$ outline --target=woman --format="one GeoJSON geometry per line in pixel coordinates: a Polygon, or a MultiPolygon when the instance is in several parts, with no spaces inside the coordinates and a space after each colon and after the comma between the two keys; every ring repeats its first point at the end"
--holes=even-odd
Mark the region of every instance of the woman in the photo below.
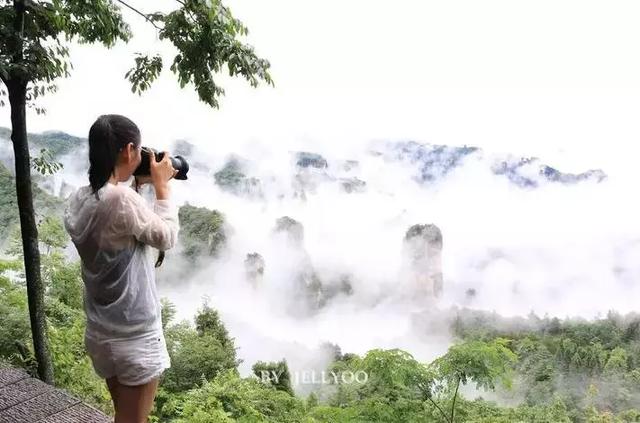
{"type": "Polygon", "coordinates": [[[132,121],[121,115],[103,115],[98,118],[89,131],[89,185],[81,188],[71,196],[65,215],[65,226],[81,258],[84,286],[84,307],[87,319],[85,345],[97,374],[105,379],[114,403],[116,423],[145,423],[152,408],[160,376],[170,365],[161,323],[161,308],[156,289],[154,267],[150,246],[165,251],[175,246],[178,230],[177,210],[169,199],[169,180],[178,173],[172,166],[167,152],[161,162],[150,160],[150,176],[142,180],[136,179],[136,187],[141,183],[152,183],[155,189],[155,203],[152,209],[131,186],[119,184],[131,180],[132,174],[141,162],[142,149],[140,131],[132,121]]]}

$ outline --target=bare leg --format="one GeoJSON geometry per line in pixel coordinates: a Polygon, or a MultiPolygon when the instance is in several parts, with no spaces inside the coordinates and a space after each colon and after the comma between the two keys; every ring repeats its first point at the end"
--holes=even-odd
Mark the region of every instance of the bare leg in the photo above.
{"type": "Polygon", "coordinates": [[[114,377],[107,379],[106,380],[107,385],[112,398],[113,403],[114,407],[114,415],[116,410],[118,409],[117,400],[118,390],[117,388],[119,384],[116,377],[114,375],[114,377]]]}
{"type": "Polygon", "coordinates": [[[115,408],[115,423],[146,423],[149,415],[152,409],[159,381],[158,377],[147,384],[135,386],[129,386],[121,384],[115,378],[107,379],[107,384],[111,393],[115,408]]]}

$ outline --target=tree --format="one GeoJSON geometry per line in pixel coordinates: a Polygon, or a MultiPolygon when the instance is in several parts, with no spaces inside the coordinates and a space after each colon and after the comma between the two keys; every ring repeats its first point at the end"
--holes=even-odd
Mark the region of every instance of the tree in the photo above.
{"type": "Polygon", "coordinates": [[[220,212],[216,210],[210,210],[206,208],[187,205],[180,207],[179,212],[180,232],[179,236],[180,242],[183,248],[183,255],[192,262],[196,262],[199,257],[204,256],[209,256],[214,257],[220,252],[226,241],[227,237],[225,231],[225,216],[220,212]]]}
{"type": "Polygon", "coordinates": [[[312,422],[316,420],[305,420],[305,405],[302,400],[287,393],[264,384],[255,378],[240,378],[235,371],[225,371],[213,380],[204,382],[201,386],[189,391],[184,395],[175,395],[163,406],[159,416],[159,421],[169,421],[179,423],[231,423],[236,422],[287,423],[312,422]]]}
{"type": "Polygon", "coordinates": [[[66,233],[61,219],[52,216],[48,216],[40,222],[38,226],[38,229],[40,241],[46,248],[46,253],[49,254],[54,249],[62,249],[66,246],[69,239],[68,234],[66,233]]]}
{"type": "Polygon", "coordinates": [[[472,341],[450,347],[447,354],[435,360],[431,365],[440,380],[444,382],[444,392],[453,392],[449,416],[446,416],[429,395],[428,399],[433,403],[433,405],[441,411],[445,421],[451,423],[455,421],[456,402],[458,398],[460,384],[464,385],[470,382],[474,382],[477,388],[494,390],[498,382],[506,386],[511,386],[511,379],[512,367],[517,360],[517,356],[508,348],[506,340],[498,338],[490,343],[479,341],[472,341]]]}
{"type": "Polygon", "coordinates": [[[171,325],[166,329],[167,346],[171,359],[171,368],[167,371],[163,384],[168,392],[177,392],[189,390],[206,380],[212,380],[218,375],[226,371],[237,371],[237,367],[241,361],[237,357],[234,341],[229,335],[217,312],[205,303],[196,316],[195,320],[196,326],[195,330],[188,324],[171,325]]]}
{"type": "MultiPolygon", "coordinates": [[[[8,95],[11,110],[12,140],[15,160],[16,190],[20,221],[31,329],[39,377],[46,382],[53,383],[53,373],[46,335],[43,286],[40,271],[40,254],[38,248],[38,234],[34,213],[31,174],[32,163],[27,136],[26,108],[34,108],[37,113],[45,112],[35,102],[39,96],[56,91],[55,81],[70,74],[69,50],[66,43],[74,40],[83,43],[99,43],[109,48],[119,40],[127,42],[132,36],[131,28],[123,19],[120,7],[125,7],[135,12],[156,28],[160,39],[170,41],[178,50],[170,67],[182,88],[189,83],[195,87],[201,101],[213,107],[219,107],[218,99],[224,94],[224,90],[215,80],[225,64],[230,76],[243,76],[253,87],[257,86],[260,80],[272,85],[269,62],[257,56],[252,47],[238,40],[248,33],[247,29],[220,0],[176,0],[177,9],[169,13],[143,13],[121,0],[0,0],[0,80],[7,90],[0,89],[0,94],[8,95]]],[[[162,56],[137,55],[134,67],[125,75],[131,83],[133,92],[141,93],[147,90],[163,69],[162,56]]]]}
{"type": "Polygon", "coordinates": [[[446,423],[456,422],[456,412],[462,400],[459,395],[459,386],[474,382],[477,388],[494,389],[498,383],[510,385],[512,365],[516,362],[516,355],[508,349],[504,339],[498,339],[491,342],[470,341],[452,346],[445,355],[428,364],[419,363],[407,352],[400,350],[370,350],[364,358],[352,357],[345,361],[335,362],[331,370],[335,372],[350,371],[362,371],[369,376],[365,384],[340,384],[330,403],[335,407],[343,408],[350,407],[355,414],[331,419],[331,421],[383,421],[387,422],[442,421],[446,423]]]}
{"type": "Polygon", "coordinates": [[[161,300],[161,314],[162,326],[164,330],[172,322],[175,317],[177,311],[175,305],[167,298],[162,297],[161,300]]]}
{"type": "Polygon", "coordinates": [[[21,347],[29,343],[28,329],[27,306],[24,291],[24,287],[14,282],[5,274],[7,271],[16,272],[21,269],[21,263],[17,261],[0,260],[0,320],[2,323],[0,326],[0,357],[13,361],[19,357],[23,363],[30,358],[27,351],[21,350],[15,351],[18,344],[21,347]],[[26,353],[23,355],[19,354],[22,352],[26,353]]]}
{"type": "Polygon", "coordinates": [[[352,354],[346,354],[332,364],[329,370],[331,375],[337,375],[329,377],[330,382],[337,385],[330,395],[328,403],[333,409],[321,406],[310,412],[321,421],[350,422],[354,421],[361,422],[404,422],[435,421],[425,418],[425,402],[432,390],[436,375],[428,366],[415,360],[412,355],[407,352],[397,349],[385,350],[375,349],[370,351],[363,357],[352,354]]]}
{"type": "Polygon", "coordinates": [[[278,362],[267,362],[257,361],[252,367],[253,374],[264,382],[278,390],[285,392],[293,396],[295,395],[292,386],[290,372],[286,361],[284,359],[278,362]]]}
{"type": "Polygon", "coordinates": [[[623,348],[617,347],[612,350],[604,367],[604,373],[611,375],[615,375],[624,374],[628,369],[628,363],[629,359],[627,351],[623,348]]]}

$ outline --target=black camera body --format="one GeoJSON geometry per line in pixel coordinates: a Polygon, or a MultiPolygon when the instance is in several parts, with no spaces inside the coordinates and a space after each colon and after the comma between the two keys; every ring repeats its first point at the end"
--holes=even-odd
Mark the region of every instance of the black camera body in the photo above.
{"type": "MultiPolygon", "coordinates": [[[[136,176],[150,176],[150,162],[152,154],[156,161],[159,162],[164,158],[164,152],[159,152],[152,148],[142,146],[142,159],[140,164],[132,174],[136,176]]],[[[169,157],[173,167],[178,172],[174,178],[178,180],[188,180],[187,174],[189,170],[189,165],[186,159],[181,155],[169,157]]]]}

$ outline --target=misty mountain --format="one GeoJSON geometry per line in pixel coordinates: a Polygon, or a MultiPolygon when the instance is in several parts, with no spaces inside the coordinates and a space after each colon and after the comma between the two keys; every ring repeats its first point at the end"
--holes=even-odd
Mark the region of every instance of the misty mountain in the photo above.
{"type": "Polygon", "coordinates": [[[433,183],[444,177],[455,169],[464,165],[465,161],[474,157],[484,161],[490,169],[493,174],[503,176],[516,185],[523,188],[535,188],[546,182],[573,184],[584,181],[602,182],[606,177],[606,173],[598,169],[586,171],[578,174],[566,173],[543,163],[539,158],[531,157],[526,158],[506,157],[496,157],[486,158],[482,149],[476,147],[423,144],[412,141],[405,142],[387,142],[380,151],[373,154],[382,154],[386,159],[402,162],[415,166],[417,172],[416,179],[420,182],[426,184],[433,183]]]}
{"type": "MultiPolygon", "coordinates": [[[[580,173],[568,173],[547,164],[537,157],[494,156],[488,155],[480,148],[472,146],[452,146],[421,143],[414,141],[387,141],[373,146],[368,152],[369,156],[382,158],[385,163],[404,165],[413,170],[413,179],[421,185],[428,186],[438,183],[455,170],[463,167],[468,161],[478,160],[493,174],[505,178],[515,186],[526,189],[534,189],[546,183],[571,185],[586,181],[601,182],[608,176],[603,170],[597,169],[586,170],[580,173]]],[[[367,190],[367,183],[359,173],[360,161],[352,159],[332,160],[318,152],[304,151],[290,151],[289,169],[292,176],[292,181],[278,181],[276,175],[258,174],[255,170],[257,163],[253,160],[234,154],[228,156],[221,167],[213,168],[199,153],[197,147],[185,140],[176,140],[172,147],[172,153],[186,156],[194,169],[212,175],[212,181],[222,190],[238,196],[254,199],[264,199],[266,187],[280,183],[291,183],[295,197],[303,198],[323,184],[336,184],[344,193],[361,193],[367,190]]],[[[29,134],[32,155],[39,156],[40,150],[45,149],[58,161],[73,156],[73,164],[86,166],[85,158],[78,160],[77,154],[85,154],[87,146],[86,138],[76,137],[60,131],[47,131],[40,134],[29,134]]],[[[6,144],[0,149],[2,163],[10,170],[13,166],[11,144],[6,144]]],[[[10,129],[0,127],[0,138],[10,142],[10,129]]],[[[45,187],[52,193],[62,188],[45,187]]]]}
{"type": "MultiPolygon", "coordinates": [[[[404,142],[387,142],[380,148],[369,150],[370,155],[384,158],[386,162],[404,164],[414,169],[414,179],[422,185],[427,186],[441,181],[454,170],[463,167],[467,160],[480,160],[492,174],[504,177],[513,184],[521,188],[536,188],[545,183],[555,183],[570,185],[586,181],[601,182],[608,176],[601,169],[592,169],[579,173],[564,172],[546,164],[536,157],[488,156],[478,147],[423,144],[412,141],[404,142]]],[[[294,184],[296,193],[302,197],[309,192],[315,192],[319,185],[325,183],[336,183],[347,193],[364,192],[367,187],[367,182],[358,177],[359,160],[340,160],[332,161],[317,153],[305,151],[291,152],[291,169],[294,173],[294,184]]],[[[238,195],[247,195],[254,198],[262,196],[263,183],[258,175],[250,175],[251,164],[250,160],[233,155],[215,175],[216,183],[223,189],[238,195]]]]}
{"type": "MultiPolygon", "coordinates": [[[[53,157],[58,158],[86,147],[87,139],[71,135],[61,131],[46,131],[40,134],[34,133],[29,133],[28,138],[32,154],[38,152],[42,149],[46,149],[53,157]]],[[[10,142],[11,130],[5,127],[0,127],[0,140],[6,140],[10,142]]],[[[7,159],[6,155],[3,155],[2,160],[7,159]]]]}
{"type": "MultiPolygon", "coordinates": [[[[0,246],[4,243],[9,235],[18,228],[19,222],[19,218],[15,188],[15,179],[11,171],[0,162],[0,246]]],[[[64,210],[64,203],[62,199],[51,195],[37,185],[33,189],[34,199],[34,208],[36,215],[36,220],[39,221],[48,216],[54,216],[61,217],[64,210]]],[[[39,182],[42,178],[35,175],[34,180],[39,182]]]]}

